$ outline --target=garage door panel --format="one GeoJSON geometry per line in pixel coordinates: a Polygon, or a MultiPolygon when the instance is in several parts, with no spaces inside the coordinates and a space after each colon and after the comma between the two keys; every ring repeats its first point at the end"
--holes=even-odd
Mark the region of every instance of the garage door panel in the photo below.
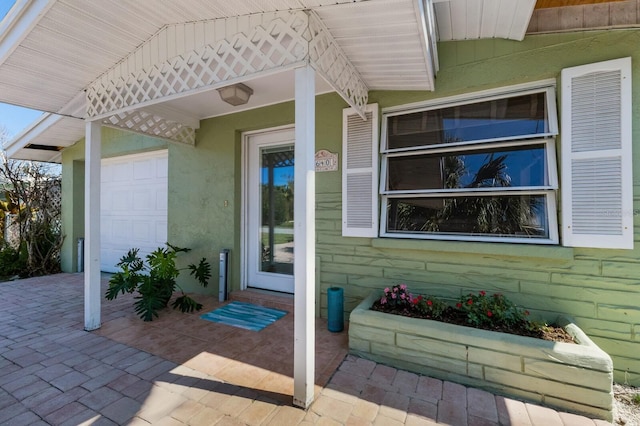
{"type": "Polygon", "coordinates": [[[168,207],[168,194],[166,189],[162,189],[164,190],[159,190],[156,192],[155,205],[157,210],[160,211],[167,211],[168,207]]]}
{"type": "Polygon", "coordinates": [[[146,190],[146,191],[141,190],[139,191],[134,191],[133,195],[131,207],[137,212],[144,211],[156,211],[155,195],[155,191],[146,190]]]}
{"type": "Polygon", "coordinates": [[[167,231],[168,228],[166,219],[163,221],[157,221],[156,224],[156,228],[155,232],[156,238],[156,245],[162,245],[168,242],[167,231]]]}
{"type": "Polygon", "coordinates": [[[153,244],[155,241],[155,228],[154,224],[144,221],[137,220],[133,222],[133,237],[142,244],[142,243],[153,244]]]}
{"type": "Polygon", "coordinates": [[[111,237],[117,240],[127,240],[132,234],[133,228],[132,224],[130,220],[122,220],[114,219],[112,222],[112,233],[107,237],[111,237]]]}
{"type": "Polygon", "coordinates": [[[168,172],[167,151],[155,151],[155,152],[105,159],[102,164],[101,209],[101,267],[103,271],[113,272],[117,271],[116,265],[129,249],[140,248],[139,255],[143,258],[159,246],[163,245],[167,240],[167,184],[168,172]]]}
{"type": "Polygon", "coordinates": [[[155,165],[156,169],[156,176],[160,178],[167,178],[168,176],[168,158],[158,158],[155,165]]]}

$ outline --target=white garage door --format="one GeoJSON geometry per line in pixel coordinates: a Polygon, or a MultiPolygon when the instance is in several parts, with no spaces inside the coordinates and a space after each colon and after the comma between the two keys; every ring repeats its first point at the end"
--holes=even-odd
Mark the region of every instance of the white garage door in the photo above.
{"type": "Polygon", "coordinates": [[[167,209],[168,155],[166,150],[147,153],[116,157],[102,160],[101,179],[101,271],[117,272],[116,263],[132,248],[139,248],[142,257],[167,242],[167,209]]]}

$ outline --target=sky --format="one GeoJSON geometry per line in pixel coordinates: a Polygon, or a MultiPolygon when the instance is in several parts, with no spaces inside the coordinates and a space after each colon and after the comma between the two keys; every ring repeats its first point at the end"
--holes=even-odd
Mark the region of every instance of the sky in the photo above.
{"type": "MultiPolygon", "coordinates": [[[[42,112],[0,103],[0,126],[6,127],[9,138],[15,136],[32,123],[42,114],[42,112]]],[[[0,0],[0,20],[4,17],[16,0],[0,0]]]]}

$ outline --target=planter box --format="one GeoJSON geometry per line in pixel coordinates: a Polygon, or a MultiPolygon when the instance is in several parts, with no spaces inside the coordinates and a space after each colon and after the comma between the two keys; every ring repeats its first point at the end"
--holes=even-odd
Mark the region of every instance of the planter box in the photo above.
{"type": "Polygon", "coordinates": [[[405,317],[370,310],[371,305],[378,296],[373,293],[352,311],[349,324],[349,344],[350,352],[364,358],[421,374],[484,389],[499,394],[611,421],[613,404],[612,380],[613,376],[613,366],[611,358],[588,338],[576,325],[566,321],[562,323],[578,344],[562,343],[466,327],[428,320],[405,317]]]}

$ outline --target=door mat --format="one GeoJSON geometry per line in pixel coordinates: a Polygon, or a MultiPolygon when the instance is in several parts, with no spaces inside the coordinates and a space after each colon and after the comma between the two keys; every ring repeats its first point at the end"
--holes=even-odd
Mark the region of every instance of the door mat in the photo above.
{"type": "Polygon", "coordinates": [[[208,313],[200,315],[200,318],[210,321],[220,323],[254,331],[259,331],[286,315],[286,311],[265,307],[243,302],[234,301],[226,305],[208,313]]]}

